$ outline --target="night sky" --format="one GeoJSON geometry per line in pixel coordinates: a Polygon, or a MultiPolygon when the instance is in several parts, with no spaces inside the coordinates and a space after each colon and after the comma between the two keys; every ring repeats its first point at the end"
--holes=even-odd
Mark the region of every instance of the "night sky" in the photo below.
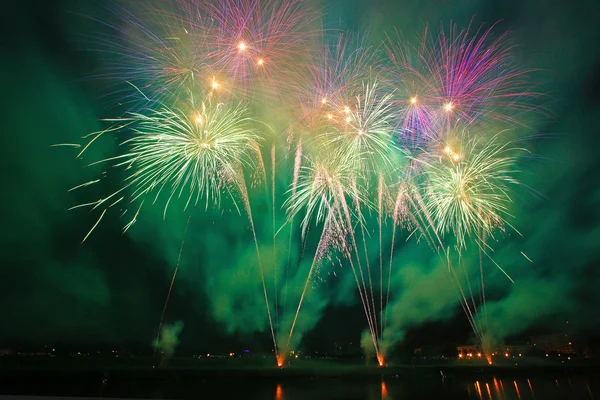
{"type": "MultiPolygon", "coordinates": [[[[100,171],[77,159],[72,149],[49,146],[59,143],[81,142],[81,136],[101,128],[100,118],[116,117],[115,99],[103,95],[102,83],[92,78],[100,55],[88,50],[85,37],[103,28],[83,16],[107,16],[100,4],[69,0],[9,0],[0,18],[2,37],[0,70],[2,154],[0,301],[0,345],[54,343],[151,347],[189,216],[192,215],[179,271],[165,322],[183,321],[180,349],[210,351],[246,348],[269,351],[270,340],[265,321],[264,302],[255,269],[249,268],[254,250],[247,220],[229,211],[204,210],[204,206],[168,214],[164,222],[160,206],[141,215],[135,227],[123,236],[118,214],[108,215],[86,243],[79,243],[98,218],[84,210],[66,211],[73,205],[88,201],[90,193],[68,192],[70,188],[88,180],[100,171]]],[[[397,1],[393,0],[322,0],[325,26],[366,32],[374,44],[396,27],[406,37],[421,35],[426,25],[456,24],[460,27],[498,22],[495,31],[511,30],[515,57],[522,67],[536,70],[530,76],[532,88],[543,93],[529,133],[536,136],[528,145],[535,156],[521,166],[520,181],[534,189],[516,195],[513,224],[523,235],[507,235],[495,246],[496,258],[517,282],[510,284],[490,263],[487,287],[490,325],[498,341],[532,332],[554,333],[563,330],[566,320],[574,332],[597,332],[600,328],[600,183],[600,158],[598,152],[600,101],[600,35],[597,18],[600,6],[593,1],[581,2],[534,0],[397,1]],[[522,250],[534,261],[532,265],[519,254],[522,250]]],[[[404,316],[394,326],[409,343],[441,343],[467,341],[471,332],[454,291],[449,288],[443,270],[428,250],[410,241],[398,247],[396,256],[402,265],[394,276],[392,298],[395,314],[404,316]]],[[[305,306],[300,324],[306,349],[326,348],[334,341],[359,341],[366,324],[353,281],[345,268],[324,266],[305,306]]],[[[104,140],[93,149],[94,160],[113,154],[116,141],[104,140]]],[[[254,218],[270,211],[258,202],[254,218]]],[[[257,230],[268,244],[268,228],[257,230]]]]}

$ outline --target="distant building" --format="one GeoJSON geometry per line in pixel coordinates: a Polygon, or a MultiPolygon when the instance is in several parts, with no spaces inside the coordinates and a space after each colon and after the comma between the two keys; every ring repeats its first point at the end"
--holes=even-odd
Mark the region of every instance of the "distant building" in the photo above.
{"type": "Polygon", "coordinates": [[[530,340],[530,342],[535,348],[547,353],[570,354],[577,354],[576,348],[573,343],[572,338],[568,334],[564,333],[558,333],[556,334],[547,335],[532,337],[530,340]]]}
{"type": "Polygon", "coordinates": [[[483,351],[480,345],[460,345],[462,346],[457,346],[457,354],[459,358],[469,359],[472,358],[481,358],[484,356],[483,351]]]}
{"type": "Polygon", "coordinates": [[[520,345],[499,345],[491,348],[491,354],[485,354],[481,346],[479,345],[465,345],[457,346],[458,357],[465,359],[483,358],[487,355],[496,356],[500,356],[504,355],[505,357],[520,356],[530,351],[532,347],[530,344],[522,344],[520,345]]]}
{"type": "Polygon", "coordinates": [[[13,350],[8,348],[4,348],[6,349],[0,349],[0,356],[11,356],[15,354],[13,350]]]}
{"type": "MultiPolygon", "coordinates": [[[[554,355],[574,355],[579,353],[572,339],[568,334],[562,333],[543,335],[530,338],[529,342],[523,344],[503,345],[497,345],[490,349],[492,356],[497,356],[514,357],[518,356],[539,354],[554,355]]],[[[471,359],[487,356],[480,345],[461,345],[457,347],[458,358],[471,359]]]]}

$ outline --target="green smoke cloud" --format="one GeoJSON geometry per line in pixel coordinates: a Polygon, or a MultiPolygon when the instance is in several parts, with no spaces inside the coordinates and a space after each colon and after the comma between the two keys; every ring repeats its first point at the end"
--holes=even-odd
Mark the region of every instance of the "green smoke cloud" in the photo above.
{"type": "Polygon", "coordinates": [[[179,344],[179,337],[183,329],[184,325],[182,321],[178,321],[172,324],[165,324],[161,329],[160,336],[157,341],[153,342],[153,346],[163,354],[163,359],[170,357],[174,354],[176,348],[179,344]]]}

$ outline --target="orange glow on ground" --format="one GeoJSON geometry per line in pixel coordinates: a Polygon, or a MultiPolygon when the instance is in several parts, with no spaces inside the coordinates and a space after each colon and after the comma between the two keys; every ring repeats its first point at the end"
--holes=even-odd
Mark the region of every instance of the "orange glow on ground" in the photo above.
{"type": "Polygon", "coordinates": [[[382,380],[381,385],[381,399],[384,400],[388,398],[388,393],[386,384],[382,380]]]}

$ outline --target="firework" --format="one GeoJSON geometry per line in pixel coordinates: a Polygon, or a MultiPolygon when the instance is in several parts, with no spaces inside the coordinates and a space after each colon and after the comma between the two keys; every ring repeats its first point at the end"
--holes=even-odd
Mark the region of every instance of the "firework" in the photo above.
{"type": "Polygon", "coordinates": [[[464,129],[448,132],[444,140],[433,144],[415,159],[420,175],[415,175],[415,185],[410,188],[407,198],[408,212],[415,228],[447,264],[451,280],[461,301],[461,305],[476,336],[482,341],[484,328],[480,325],[487,320],[478,314],[485,309],[484,276],[483,267],[484,257],[489,260],[512,281],[509,275],[491,256],[492,249],[490,241],[496,239],[496,233],[513,227],[510,223],[513,186],[518,185],[516,164],[525,149],[518,147],[503,137],[504,131],[490,137],[473,134],[464,129]],[[470,242],[479,254],[479,284],[481,304],[477,304],[465,257],[465,252],[470,242]]]}
{"type": "Polygon", "coordinates": [[[387,175],[396,168],[396,164],[400,150],[392,140],[393,130],[392,118],[393,119],[390,101],[391,95],[381,95],[377,93],[378,85],[376,81],[372,83],[364,83],[359,93],[353,100],[342,103],[333,102],[329,108],[330,121],[327,130],[316,139],[328,143],[342,153],[347,153],[353,164],[355,176],[369,177],[373,175],[387,175]]]}
{"type": "Polygon", "coordinates": [[[312,25],[316,18],[314,11],[300,0],[260,0],[225,0],[217,2],[196,1],[192,2],[215,23],[211,29],[212,40],[211,47],[216,59],[216,66],[220,72],[233,80],[240,92],[255,90],[263,83],[269,83],[271,87],[267,90],[271,97],[280,98],[281,89],[285,87],[285,83],[291,80],[306,54],[309,40],[313,34],[312,25]]]}
{"type": "Polygon", "coordinates": [[[165,197],[164,214],[173,198],[183,198],[185,208],[204,199],[206,208],[213,204],[218,206],[223,193],[232,194],[239,191],[240,169],[250,161],[259,137],[249,125],[250,120],[243,106],[228,106],[208,100],[196,105],[192,103],[188,109],[173,109],[163,106],[156,110],[149,110],[145,113],[133,113],[116,121],[119,128],[128,127],[134,135],[121,144],[127,149],[125,153],[96,163],[116,162],[115,167],[123,167],[126,173],[123,187],[104,198],[77,207],[88,206],[107,209],[123,200],[129,204],[139,204],[136,214],[125,227],[126,230],[133,224],[145,200],[155,203],[164,191],[165,197]]]}
{"type": "Polygon", "coordinates": [[[209,50],[209,21],[199,13],[188,10],[176,9],[168,11],[146,4],[137,5],[134,12],[123,6],[112,5],[106,9],[111,17],[111,23],[95,20],[100,26],[99,32],[92,35],[85,35],[85,40],[99,56],[102,63],[102,70],[93,78],[105,80],[113,91],[107,94],[111,97],[120,96],[119,104],[128,103],[132,109],[137,110],[142,107],[146,107],[149,100],[160,104],[166,101],[177,102],[182,91],[193,87],[195,91],[207,93],[215,89],[214,84],[217,72],[214,66],[215,61],[209,50]]]}
{"type": "Polygon", "coordinates": [[[409,146],[421,146],[431,140],[436,140],[447,124],[462,118],[468,123],[484,119],[521,124],[523,119],[518,117],[522,112],[531,110],[531,105],[525,100],[538,95],[526,90],[528,71],[517,67],[511,55],[512,47],[506,33],[494,38],[492,34],[493,26],[486,30],[479,30],[473,36],[469,30],[459,30],[454,26],[448,30],[441,28],[437,37],[427,32],[419,44],[411,46],[398,35],[390,37],[385,46],[389,61],[386,70],[387,83],[396,93],[394,101],[400,111],[398,115],[399,139],[409,146]]]}
{"type": "MultiPolygon", "coordinates": [[[[175,0],[173,10],[146,5],[132,12],[118,6],[108,9],[117,22],[104,25],[109,31],[89,39],[106,57],[105,71],[95,77],[111,80],[116,88],[111,94],[135,105],[121,118],[110,120],[112,127],[91,135],[80,156],[102,135],[119,133],[119,154],[94,163],[116,167],[122,179],[118,190],[92,202],[73,207],[89,207],[102,213],[84,240],[116,204],[135,210],[124,229],[131,228],[145,203],[161,203],[165,215],[172,202],[184,209],[197,205],[219,208],[224,196],[232,199],[239,211],[249,216],[275,352],[280,365],[286,356],[278,351],[279,288],[288,286],[275,270],[273,286],[267,284],[260,255],[257,230],[251,205],[254,184],[263,186],[268,197],[273,248],[277,248],[277,209],[285,210],[291,249],[296,219],[304,247],[310,226],[319,228],[320,237],[291,326],[286,351],[314,270],[330,252],[337,252],[351,266],[379,364],[384,364],[383,341],[397,231],[403,229],[409,237],[416,232],[439,254],[445,256],[453,275],[451,249],[461,257],[470,242],[487,255],[496,233],[510,228],[511,194],[516,183],[516,164],[522,150],[509,140],[505,130],[493,134],[488,122],[521,123],[520,112],[528,110],[525,71],[516,67],[510,56],[511,46],[505,34],[494,38],[490,29],[473,34],[453,28],[433,36],[427,32],[420,43],[411,46],[398,35],[383,45],[388,59],[382,68],[377,48],[368,45],[363,36],[315,31],[316,13],[299,0],[226,0],[218,2],[175,0]],[[262,122],[250,117],[247,107],[274,125],[272,142],[263,148],[262,122]],[[384,270],[384,230],[390,221],[392,239],[388,269],[384,270]],[[376,229],[379,239],[378,269],[366,241],[376,229]],[[288,188],[284,202],[279,204],[276,187],[283,180],[288,188]],[[273,313],[269,301],[271,286],[276,293],[273,313]]],[[[467,293],[453,274],[471,324],[475,320],[467,293]]],[[[79,190],[103,181],[102,177],[75,187],[79,190]]]]}
{"type": "Polygon", "coordinates": [[[288,211],[289,219],[293,218],[304,210],[304,216],[302,222],[302,229],[305,234],[313,218],[317,224],[324,222],[327,218],[331,218],[331,222],[336,228],[336,232],[345,231],[348,221],[343,221],[346,217],[343,211],[343,207],[351,190],[354,176],[353,164],[349,154],[344,152],[333,152],[325,152],[325,156],[318,157],[302,168],[300,181],[297,188],[291,197],[284,204],[288,211]]]}
{"type": "Polygon", "coordinates": [[[493,237],[495,229],[505,229],[511,216],[509,209],[512,202],[511,195],[511,186],[518,184],[515,167],[518,158],[523,149],[513,146],[511,142],[502,141],[498,135],[483,139],[464,131],[443,142],[432,152],[419,159],[427,159],[424,169],[424,180],[422,187],[428,212],[431,216],[436,234],[443,238],[453,235],[458,250],[465,249],[467,237],[473,237],[482,245],[484,237],[493,237]]]}
{"type": "Polygon", "coordinates": [[[316,49],[311,52],[303,70],[303,74],[298,81],[291,83],[294,89],[291,114],[295,116],[297,129],[301,132],[315,133],[323,123],[333,119],[336,108],[344,110],[359,92],[364,83],[369,82],[369,73],[373,67],[376,55],[375,50],[367,44],[362,36],[342,33],[331,36],[319,36],[316,49]]]}

